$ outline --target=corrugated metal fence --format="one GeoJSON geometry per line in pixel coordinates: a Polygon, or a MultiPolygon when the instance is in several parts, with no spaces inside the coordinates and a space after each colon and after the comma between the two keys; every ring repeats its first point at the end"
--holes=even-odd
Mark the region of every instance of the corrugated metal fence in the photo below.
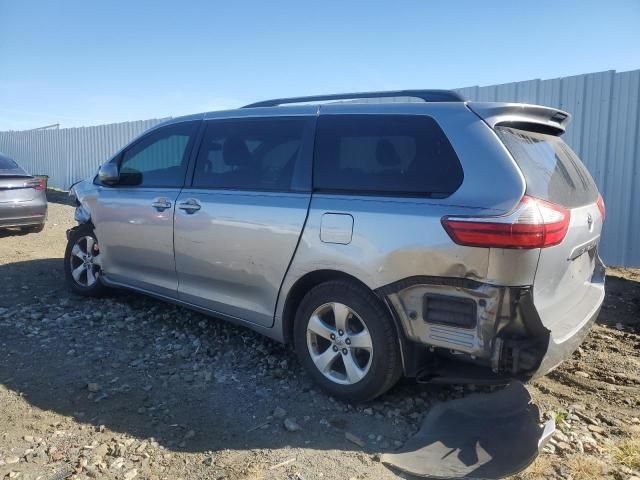
{"type": "MultiPolygon", "coordinates": [[[[600,251],[606,262],[613,265],[640,266],[640,169],[640,148],[638,144],[640,135],[640,70],[618,73],[610,71],[546,80],[532,80],[492,86],[462,88],[457,90],[470,100],[534,103],[560,108],[571,113],[574,117],[564,137],[580,156],[593,175],[605,199],[607,207],[607,218],[600,251]]],[[[50,185],[64,189],[77,180],[89,176],[98,166],[139,133],[162,121],[158,119],[90,127],[24,132],[0,132],[0,151],[17,159],[29,172],[50,175],[50,185]]]]}
{"type": "Polygon", "coordinates": [[[0,132],[0,151],[13,158],[31,174],[49,175],[49,186],[66,189],[73,183],[94,173],[99,165],[116,153],[120,148],[144,131],[161,122],[162,119],[145,120],[96,126],[53,130],[18,131],[0,132]]]}

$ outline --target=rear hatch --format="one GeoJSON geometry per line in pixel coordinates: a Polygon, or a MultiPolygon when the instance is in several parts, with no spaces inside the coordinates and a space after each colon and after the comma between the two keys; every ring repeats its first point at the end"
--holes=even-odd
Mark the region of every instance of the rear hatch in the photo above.
{"type": "Polygon", "coordinates": [[[545,327],[549,329],[555,341],[559,343],[573,335],[601,304],[603,292],[601,279],[594,279],[594,272],[599,261],[597,250],[604,218],[604,205],[592,177],[578,157],[559,135],[560,131],[533,131],[524,124],[517,124],[517,127],[495,125],[495,131],[512,155],[521,170],[526,182],[526,194],[565,208],[570,214],[569,226],[565,238],[558,244],[541,249],[538,266],[535,275],[533,297],[536,308],[545,327]]]}
{"type": "Polygon", "coordinates": [[[36,193],[36,189],[40,187],[41,182],[37,179],[30,175],[20,167],[12,160],[4,156],[0,155],[0,203],[28,201],[33,199],[36,193]]]}

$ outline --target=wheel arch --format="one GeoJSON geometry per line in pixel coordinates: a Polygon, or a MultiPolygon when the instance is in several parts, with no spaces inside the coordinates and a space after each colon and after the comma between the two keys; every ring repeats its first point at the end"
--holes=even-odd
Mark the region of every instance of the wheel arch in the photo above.
{"type": "Polygon", "coordinates": [[[282,318],[282,334],[284,343],[294,345],[294,330],[295,318],[298,307],[304,296],[313,288],[323,283],[334,280],[349,280],[361,286],[371,293],[381,304],[389,314],[393,321],[393,323],[400,347],[402,364],[406,375],[412,373],[406,368],[409,363],[407,356],[409,351],[405,335],[396,315],[379,292],[373,290],[362,281],[356,277],[342,271],[330,269],[323,269],[309,272],[298,279],[289,290],[285,302],[282,318]]]}

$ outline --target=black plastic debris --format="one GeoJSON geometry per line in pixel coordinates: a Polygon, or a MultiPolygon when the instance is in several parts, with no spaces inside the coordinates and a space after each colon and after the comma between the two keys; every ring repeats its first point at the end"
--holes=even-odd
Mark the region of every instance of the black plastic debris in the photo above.
{"type": "Polygon", "coordinates": [[[425,419],[421,428],[400,451],[382,456],[383,463],[415,476],[440,479],[498,479],[520,472],[534,461],[540,449],[550,437],[555,429],[555,423],[552,419],[543,427],[539,427],[539,408],[532,403],[530,395],[522,383],[516,382],[503,389],[492,393],[473,394],[461,399],[445,402],[434,407],[425,419]]]}

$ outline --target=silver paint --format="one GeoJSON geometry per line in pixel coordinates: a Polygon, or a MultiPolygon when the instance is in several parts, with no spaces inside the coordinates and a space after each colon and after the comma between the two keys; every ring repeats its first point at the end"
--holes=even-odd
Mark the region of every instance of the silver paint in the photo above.
{"type": "Polygon", "coordinates": [[[323,214],[321,219],[320,236],[321,241],[325,243],[348,244],[351,242],[353,233],[353,216],[346,214],[327,213],[323,214]]]}
{"type": "Polygon", "coordinates": [[[177,201],[179,207],[175,215],[175,259],[179,285],[177,294],[181,300],[218,312],[241,318],[249,322],[268,327],[273,326],[273,314],[281,284],[303,228],[311,195],[307,193],[287,193],[184,189],[177,201]],[[188,202],[197,203],[202,207],[196,211],[187,211],[180,209],[180,205],[188,202]]]}
{"type": "MultiPolygon", "coordinates": [[[[354,277],[373,290],[410,277],[425,276],[473,280],[485,286],[472,291],[443,285],[417,285],[391,299],[403,313],[415,308],[426,291],[485,301],[478,311],[478,327],[472,331],[452,327],[416,325],[404,318],[403,330],[411,340],[488,360],[492,355],[492,342],[496,333],[496,318],[503,314],[501,298],[510,287],[532,288],[535,305],[545,327],[552,332],[552,360],[565,357],[574,344],[573,338],[583,334],[602,300],[602,288],[590,275],[598,261],[594,247],[568,261],[581,245],[596,245],[602,226],[596,205],[573,210],[568,237],[559,245],[545,249],[517,250],[465,247],[454,244],[440,224],[444,215],[491,215],[507,213],[517,205],[525,190],[525,180],[513,159],[489,125],[515,114],[528,116],[528,120],[548,124],[553,114],[549,109],[511,106],[477,107],[475,114],[464,103],[434,103],[354,104],[261,108],[220,112],[175,119],[160,125],[202,118],[258,117],[268,115],[307,115],[375,113],[430,114],[445,131],[462,163],[465,178],[460,188],[448,198],[439,199],[346,194],[259,192],[226,190],[114,188],[93,185],[89,179],[74,188],[84,217],[90,216],[101,244],[102,265],[105,283],[132,288],[246,325],[281,341],[285,338],[283,313],[291,289],[310,272],[334,270],[354,277]],[[477,118],[484,110],[488,122],[477,118]],[[588,227],[587,216],[592,215],[593,225],[588,227]]],[[[551,359],[542,363],[546,369],[551,359]]]]}

